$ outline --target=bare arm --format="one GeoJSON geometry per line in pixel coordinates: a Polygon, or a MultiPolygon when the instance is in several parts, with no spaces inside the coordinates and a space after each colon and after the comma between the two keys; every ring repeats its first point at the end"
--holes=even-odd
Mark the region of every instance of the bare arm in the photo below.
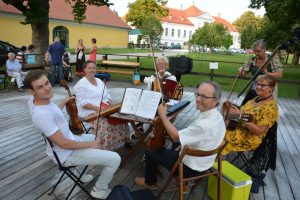
{"type": "Polygon", "coordinates": [[[166,114],[166,109],[163,105],[159,105],[158,109],[158,113],[162,121],[167,132],[173,141],[175,141],[179,140],[179,134],[177,129],[176,128],[170,121],[167,117],[166,114]]]}
{"type": "Polygon", "coordinates": [[[281,72],[283,71],[277,71],[273,72],[265,72],[265,74],[269,75],[276,79],[278,79],[282,78],[283,73],[281,72]]]}
{"type": "Polygon", "coordinates": [[[68,139],[64,137],[60,130],[59,130],[49,137],[50,140],[61,148],[64,149],[74,150],[78,149],[93,148],[98,149],[100,146],[100,141],[101,140],[97,139],[93,141],[80,142],[78,141],[68,139]]]}
{"type": "Polygon", "coordinates": [[[82,107],[85,109],[98,111],[99,109],[99,107],[97,106],[95,106],[89,103],[86,104],[82,107]]]}
{"type": "Polygon", "coordinates": [[[73,95],[72,97],[68,97],[59,102],[58,105],[59,108],[62,109],[65,107],[66,103],[72,99],[76,100],[75,99],[75,98],[73,95]]]}

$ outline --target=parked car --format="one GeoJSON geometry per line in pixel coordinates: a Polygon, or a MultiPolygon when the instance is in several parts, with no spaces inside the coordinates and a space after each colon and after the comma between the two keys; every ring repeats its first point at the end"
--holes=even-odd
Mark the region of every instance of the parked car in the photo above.
{"type": "Polygon", "coordinates": [[[10,52],[12,52],[16,54],[21,50],[19,48],[13,45],[3,41],[0,41],[0,66],[5,65],[7,58],[8,60],[7,54],[10,52]]]}
{"type": "Polygon", "coordinates": [[[181,45],[179,44],[171,44],[171,49],[181,49],[181,45]]]}

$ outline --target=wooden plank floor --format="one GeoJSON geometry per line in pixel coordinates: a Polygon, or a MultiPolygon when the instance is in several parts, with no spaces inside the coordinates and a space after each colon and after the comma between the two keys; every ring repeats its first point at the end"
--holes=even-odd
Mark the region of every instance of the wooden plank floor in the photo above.
{"type": "MultiPolygon", "coordinates": [[[[0,199],[10,200],[11,199],[64,199],[71,185],[70,179],[65,179],[62,184],[57,189],[55,195],[49,196],[47,194],[60,176],[60,173],[56,165],[46,156],[45,149],[45,144],[40,132],[33,127],[28,113],[27,102],[30,96],[28,93],[19,93],[11,89],[0,92],[0,195],[0,199]]],[[[300,134],[300,104],[299,100],[285,99],[279,99],[280,116],[278,130],[278,141],[277,168],[275,172],[269,170],[265,180],[266,186],[260,189],[259,194],[251,194],[250,199],[266,200],[285,199],[300,199],[300,134]]],[[[127,186],[132,190],[142,189],[133,183],[136,176],[142,176],[144,172],[143,164],[141,162],[143,152],[142,150],[128,162],[124,168],[120,169],[116,174],[111,184],[112,187],[118,184],[122,184],[127,186]]],[[[180,129],[189,125],[197,116],[193,95],[194,89],[190,88],[185,88],[184,98],[192,99],[192,103],[181,112],[176,119],[175,123],[176,127],[180,129]]],[[[108,82],[109,91],[115,102],[120,101],[124,91],[124,87],[134,87],[131,83],[121,82],[108,82]]],[[[186,199],[192,200],[197,199],[209,199],[206,193],[208,180],[204,179],[191,194],[186,195],[186,199]]],[[[66,93],[64,89],[59,87],[54,87],[54,100],[56,102],[65,97],[66,93]]],[[[73,199],[87,199],[86,195],[76,188],[73,194],[73,199]]],[[[178,193],[174,192],[164,193],[163,199],[178,199],[178,193]]],[[[99,167],[89,167],[89,173],[97,176],[101,170],[99,167]]],[[[95,180],[86,186],[90,190],[95,180]]],[[[163,174],[168,173],[163,169],[163,174]]],[[[71,83],[70,88],[73,88],[71,83]]]]}

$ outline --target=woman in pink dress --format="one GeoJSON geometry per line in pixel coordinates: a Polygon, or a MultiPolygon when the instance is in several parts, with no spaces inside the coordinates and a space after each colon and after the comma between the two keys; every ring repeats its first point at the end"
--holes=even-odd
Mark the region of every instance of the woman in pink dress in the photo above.
{"type": "Polygon", "coordinates": [[[96,61],[97,49],[96,40],[97,39],[93,38],[92,38],[91,42],[92,40],[92,45],[89,57],[89,60],[91,60],[95,62],[96,64],[97,62],[96,61]]]}

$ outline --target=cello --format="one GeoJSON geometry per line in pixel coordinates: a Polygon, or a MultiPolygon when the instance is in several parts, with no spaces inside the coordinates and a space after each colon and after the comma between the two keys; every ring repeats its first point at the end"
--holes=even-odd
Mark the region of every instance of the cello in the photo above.
{"type": "MultiPolygon", "coordinates": [[[[76,135],[81,135],[84,131],[83,126],[81,123],[81,121],[78,116],[78,111],[77,106],[75,100],[76,99],[72,99],[66,103],[66,109],[70,119],[69,120],[69,126],[71,131],[76,135]]],[[[68,86],[65,80],[61,80],[62,87],[63,85],[66,91],[67,90],[69,97],[72,97],[72,95],[68,86]]]]}

